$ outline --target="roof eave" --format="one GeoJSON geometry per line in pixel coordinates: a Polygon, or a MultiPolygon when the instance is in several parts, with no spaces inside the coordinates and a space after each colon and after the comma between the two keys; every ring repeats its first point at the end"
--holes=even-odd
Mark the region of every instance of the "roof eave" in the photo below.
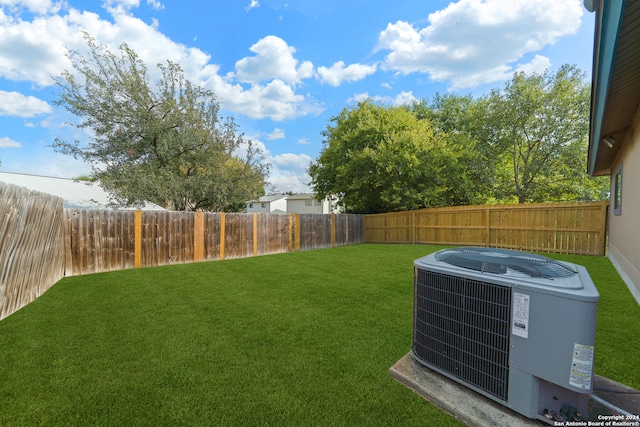
{"type": "Polygon", "coordinates": [[[603,1],[596,12],[596,21],[594,39],[594,54],[590,127],[588,161],[587,172],[591,175],[602,174],[603,167],[597,163],[600,147],[602,126],[603,122],[612,70],[618,41],[618,37],[623,19],[626,1],[603,1]]]}

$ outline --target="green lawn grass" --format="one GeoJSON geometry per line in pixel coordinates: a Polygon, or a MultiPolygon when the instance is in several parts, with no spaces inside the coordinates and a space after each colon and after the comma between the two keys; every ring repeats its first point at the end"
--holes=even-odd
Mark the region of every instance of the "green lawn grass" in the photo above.
{"type": "MultiPolygon", "coordinates": [[[[390,378],[387,369],[411,349],[413,260],[440,248],[416,245],[360,245],[323,250],[225,261],[122,271],[63,279],[33,303],[0,322],[0,425],[98,425],[102,426],[143,425],[327,425],[336,426],[457,425],[456,421],[390,378]]],[[[640,360],[632,338],[640,334],[640,310],[606,257],[558,257],[585,265],[601,292],[596,349],[596,373],[639,388],[640,360]]]]}

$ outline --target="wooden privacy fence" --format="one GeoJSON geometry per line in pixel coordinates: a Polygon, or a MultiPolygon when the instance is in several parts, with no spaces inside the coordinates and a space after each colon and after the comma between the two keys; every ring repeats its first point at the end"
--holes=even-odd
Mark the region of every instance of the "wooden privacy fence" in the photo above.
{"type": "Polygon", "coordinates": [[[347,214],[330,215],[314,214],[213,213],[203,212],[79,210],[65,210],[65,275],[75,275],[129,268],[247,257],[268,254],[316,249],[364,243],[364,216],[347,214]]]}
{"type": "Polygon", "coordinates": [[[585,203],[503,205],[437,208],[394,213],[365,215],[365,243],[414,243],[505,248],[510,249],[588,255],[605,255],[608,202],[591,202],[585,203]]]}
{"type": "Polygon", "coordinates": [[[26,305],[44,292],[64,275],[63,228],[63,199],[51,195],[29,190],[25,188],[0,182],[0,319],[4,318],[26,305]]]}
{"type": "Polygon", "coordinates": [[[60,198],[0,182],[0,320],[14,312],[34,299],[65,275],[75,275],[140,267],[236,258],[276,253],[300,251],[361,243],[416,243],[454,245],[468,245],[590,255],[605,255],[608,203],[475,206],[433,209],[376,215],[262,214],[150,211],[64,210],[60,198]]]}

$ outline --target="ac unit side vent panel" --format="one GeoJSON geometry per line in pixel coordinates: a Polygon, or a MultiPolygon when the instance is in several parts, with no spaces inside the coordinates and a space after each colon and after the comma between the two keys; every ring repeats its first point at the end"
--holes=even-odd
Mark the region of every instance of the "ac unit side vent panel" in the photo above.
{"type": "Polygon", "coordinates": [[[509,351],[511,300],[511,287],[499,285],[418,269],[415,278],[415,316],[413,352],[419,361],[436,368],[473,386],[503,401],[507,401],[509,374],[509,351]]]}

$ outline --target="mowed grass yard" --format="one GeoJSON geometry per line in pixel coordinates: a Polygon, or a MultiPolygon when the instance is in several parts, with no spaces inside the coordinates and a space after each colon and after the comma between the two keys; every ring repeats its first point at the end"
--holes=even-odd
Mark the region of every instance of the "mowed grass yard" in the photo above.
{"type": "MultiPolygon", "coordinates": [[[[359,245],[322,250],[225,261],[132,270],[65,278],[30,305],[0,322],[0,426],[72,425],[127,426],[227,425],[362,426],[459,425],[456,421],[393,380],[387,369],[411,349],[413,260],[441,248],[416,245],[359,245]]],[[[600,292],[595,372],[637,388],[640,384],[640,359],[635,339],[640,333],[640,310],[607,258],[556,256],[586,266],[600,292]]]]}

